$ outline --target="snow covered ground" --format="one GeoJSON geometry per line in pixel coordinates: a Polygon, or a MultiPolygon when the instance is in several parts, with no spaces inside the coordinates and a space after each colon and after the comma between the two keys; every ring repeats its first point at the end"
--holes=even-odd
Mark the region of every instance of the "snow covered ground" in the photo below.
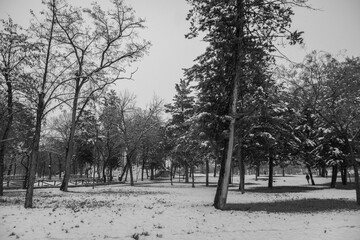
{"type": "Polygon", "coordinates": [[[237,186],[230,187],[228,196],[229,210],[225,211],[215,210],[212,204],[216,189],[216,179],[212,179],[212,185],[205,188],[204,177],[198,177],[196,187],[191,189],[191,184],[178,183],[176,179],[172,187],[169,182],[144,183],[138,182],[134,187],[124,184],[106,186],[70,188],[70,192],[64,193],[57,189],[36,189],[34,202],[36,207],[32,209],[23,209],[24,190],[7,190],[4,197],[0,197],[0,239],[144,239],[268,239],[317,239],[336,240],[340,239],[355,240],[360,239],[360,208],[355,202],[355,190],[343,189],[328,189],[329,178],[315,178],[317,185],[313,187],[307,184],[304,176],[275,177],[274,188],[271,190],[267,189],[267,182],[264,177],[255,182],[254,176],[247,176],[246,194],[237,191],[237,186]]]}

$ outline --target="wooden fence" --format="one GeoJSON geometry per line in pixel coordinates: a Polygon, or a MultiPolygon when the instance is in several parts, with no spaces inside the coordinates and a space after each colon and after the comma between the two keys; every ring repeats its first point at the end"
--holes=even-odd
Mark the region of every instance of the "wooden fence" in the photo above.
{"type": "MultiPolygon", "coordinates": [[[[12,176],[6,175],[4,176],[3,187],[6,188],[23,188],[26,176],[24,175],[18,175],[12,176]]],[[[83,186],[92,185],[93,183],[97,184],[103,181],[101,180],[103,179],[97,179],[82,177],[75,176],[71,176],[68,186],[78,186],[85,185],[83,186]]],[[[55,187],[60,186],[62,182],[62,178],[56,178],[52,179],[44,178],[37,178],[34,183],[34,187],[55,187]]]]}

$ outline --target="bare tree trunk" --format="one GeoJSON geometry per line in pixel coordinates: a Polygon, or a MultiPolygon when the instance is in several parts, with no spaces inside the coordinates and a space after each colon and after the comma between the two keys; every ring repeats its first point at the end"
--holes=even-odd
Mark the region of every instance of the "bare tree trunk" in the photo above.
{"type": "Polygon", "coordinates": [[[205,165],[206,163],[206,186],[209,186],[209,159],[207,156],[206,160],[205,165]]]}
{"type": "Polygon", "coordinates": [[[49,178],[47,179],[51,180],[52,176],[52,170],[51,172],[52,166],[52,155],[50,151],[49,154],[49,167],[48,165],[49,169],[49,178]]]}
{"type": "Polygon", "coordinates": [[[195,188],[195,184],[194,169],[194,164],[191,164],[191,168],[190,168],[192,180],[192,188],[195,188]]]}
{"type": "Polygon", "coordinates": [[[356,200],[358,205],[360,205],[360,186],[359,179],[358,164],[355,157],[354,150],[353,141],[350,142],[348,138],[344,138],[346,139],[346,142],[350,149],[350,155],[351,161],[353,165],[354,171],[355,182],[356,194],[356,200]]]}
{"type": "Polygon", "coordinates": [[[170,169],[170,178],[171,186],[173,186],[173,171],[172,173],[173,169],[173,165],[171,162],[170,169]]]}
{"type": "Polygon", "coordinates": [[[214,170],[214,175],[212,176],[216,177],[217,175],[217,162],[215,159],[214,170]]]}
{"type": "Polygon", "coordinates": [[[123,169],[123,171],[120,177],[119,176],[119,180],[121,183],[124,176],[127,171],[128,164],[126,163],[123,169]]]}
{"type": "Polygon", "coordinates": [[[240,178],[239,185],[239,189],[243,195],[245,192],[245,168],[244,161],[242,157],[241,148],[241,139],[239,136],[238,143],[237,155],[239,167],[239,174],[240,178]]]}
{"type": "Polygon", "coordinates": [[[13,117],[13,93],[12,84],[10,80],[9,81],[10,76],[6,73],[5,72],[5,77],[7,88],[7,119],[4,131],[2,137],[1,135],[0,144],[0,192],[0,196],[3,196],[3,185],[5,165],[4,164],[5,157],[5,153],[7,145],[8,137],[12,127],[13,117]]]}
{"type": "Polygon", "coordinates": [[[129,164],[130,178],[130,185],[133,186],[134,186],[133,172],[132,165],[129,159],[129,164]]]}
{"type": "Polygon", "coordinates": [[[106,171],[106,163],[105,158],[103,164],[102,168],[103,182],[106,183],[107,182],[106,171]]]}
{"type": "Polygon", "coordinates": [[[112,166],[109,166],[109,181],[112,182],[113,180],[113,170],[112,166]]]}
{"type": "Polygon", "coordinates": [[[62,160],[61,156],[58,156],[58,160],[59,174],[59,179],[61,179],[62,175],[62,167],[61,160],[62,160]]]}
{"type": "MultiPolygon", "coordinates": [[[[61,185],[60,188],[61,191],[68,191],[68,184],[70,179],[71,167],[72,160],[74,148],[74,141],[76,125],[78,99],[80,92],[80,78],[79,75],[76,79],[75,91],[73,103],[72,107],[72,111],[71,124],[69,137],[67,141],[66,155],[65,160],[65,172],[63,180],[61,185]]],[[[81,73],[81,68],[78,74],[80,75],[81,73]]]]}
{"type": "Polygon", "coordinates": [[[38,97],[39,102],[38,103],[36,120],[35,133],[32,144],[32,150],[29,161],[28,166],[29,171],[28,174],[28,181],[24,207],[27,208],[32,208],[33,206],[33,192],[36,174],[36,168],[38,159],[40,142],[41,127],[43,114],[44,104],[44,93],[40,93],[38,97]]]}
{"type": "Polygon", "coordinates": [[[141,177],[141,181],[144,181],[144,173],[145,163],[145,159],[143,158],[142,164],[141,177]]]}
{"type": "Polygon", "coordinates": [[[151,165],[150,172],[150,180],[154,180],[154,169],[151,165]]]}
{"type": "Polygon", "coordinates": [[[273,165],[274,165],[273,161],[273,157],[271,152],[269,151],[268,150],[269,158],[269,175],[268,184],[268,188],[272,188],[273,186],[273,165]]]}
{"type": "Polygon", "coordinates": [[[186,162],[184,167],[185,173],[185,183],[189,183],[189,168],[187,163],[186,162]]]}
{"type": "Polygon", "coordinates": [[[340,169],[342,182],[343,185],[347,185],[347,168],[346,164],[343,163],[339,166],[341,166],[341,171],[340,169]]]}
{"type": "Polygon", "coordinates": [[[307,166],[308,170],[312,185],[315,185],[315,180],[314,182],[313,176],[310,165],[307,166]]]}
{"type": "Polygon", "coordinates": [[[330,188],[334,188],[336,187],[337,175],[338,172],[337,165],[333,165],[332,168],[332,177],[330,185],[330,188]]]}

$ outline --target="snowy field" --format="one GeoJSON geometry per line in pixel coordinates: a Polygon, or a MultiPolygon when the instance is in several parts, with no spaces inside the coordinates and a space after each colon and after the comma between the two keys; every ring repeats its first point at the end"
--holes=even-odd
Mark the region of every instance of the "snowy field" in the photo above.
{"type": "Polygon", "coordinates": [[[34,202],[36,207],[32,209],[23,209],[24,190],[6,190],[4,197],[0,197],[0,239],[87,239],[212,239],[263,239],[281,239],[304,240],[317,239],[336,240],[340,239],[353,240],[360,240],[360,207],[355,204],[355,189],[328,189],[330,178],[315,178],[316,186],[309,186],[303,176],[275,177],[274,188],[271,190],[267,189],[267,182],[264,177],[255,182],[254,176],[247,176],[246,194],[239,193],[236,186],[230,187],[228,200],[230,209],[226,211],[215,210],[212,204],[216,189],[216,179],[212,179],[212,185],[205,188],[204,177],[198,177],[196,187],[191,189],[191,184],[180,183],[175,180],[172,187],[169,182],[144,183],[138,182],[134,188],[124,184],[106,186],[70,188],[70,192],[64,193],[57,189],[36,189],[34,202]]]}

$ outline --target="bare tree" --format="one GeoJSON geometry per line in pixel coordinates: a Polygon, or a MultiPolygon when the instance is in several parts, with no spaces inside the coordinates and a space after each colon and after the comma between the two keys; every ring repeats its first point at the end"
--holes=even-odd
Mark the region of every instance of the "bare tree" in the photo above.
{"type": "Polygon", "coordinates": [[[102,93],[108,86],[118,80],[131,78],[131,76],[124,77],[125,70],[130,64],[143,56],[148,50],[150,43],[138,38],[137,31],[144,28],[144,20],[136,18],[132,9],[124,5],[123,0],[114,0],[112,10],[104,11],[98,4],[94,3],[92,9],[87,9],[75,8],[64,3],[56,9],[56,22],[63,31],[63,35],[57,40],[62,43],[66,44],[68,53],[75,63],[73,70],[73,80],[69,86],[72,91],[71,97],[72,101],[71,107],[72,111],[70,134],[68,140],[66,152],[66,161],[65,174],[60,189],[67,192],[70,175],[70,168],[74,150],[74,139],[77,123],[89,101],[97,95],[102,93]]]}
{"type": "Polygon", "coordinates": [[[4,158],[8,142],[10,141],[9,136],[13,124],[14,114],[14,99],[14,92],[18,84],[16,79],[18,79],[20,75],[20,69],[26,61],[28,57],[28,53],[32,46],[27,41],[27,37],[19,32],[19,31],[23,30],[16,24],[12,20],[9,16],[9,20],[0,20],[4,30],[0,31],[0,91],[4,91],[6,100],[4,99],[6,103],[4,110],[6,111],[0,113],[0,118],[3,123],[0,130],[0,196],[3,196],[3,185],[2,185],[4,174],[4,158]]]}
{"type": "Polygon", "coordinates": [[[25,200],[25,208],[32,208],[33,190],[36,174],[36,166],[39,156],[39,151],[42,127],[43,121],[49,112],[53,110],[63,103],[64,96],[67,94],[62,91],[58,91],[70,80],[65,78],[67,72],[73,64],[67,60],[67,57],[61,54],[60,45],[55,42],[54,38],[59,32],[56,26],[55,15],[57,0],[52,0],[45,3],[48,9],[40,14],[45,16],[43,19],[38,19],[35,14],[31,25],[29,31],[31,38],[37,48],[33,51],[32,58],[27,67],[28,74],[26,78],[22,80],[23,88],[22,93],[27,100],[29,105],[32,106],[36,113],[35,130],[34,136],[32,141],[31,152],[28,165],[29,172],[28,183],[25,200]]]}

